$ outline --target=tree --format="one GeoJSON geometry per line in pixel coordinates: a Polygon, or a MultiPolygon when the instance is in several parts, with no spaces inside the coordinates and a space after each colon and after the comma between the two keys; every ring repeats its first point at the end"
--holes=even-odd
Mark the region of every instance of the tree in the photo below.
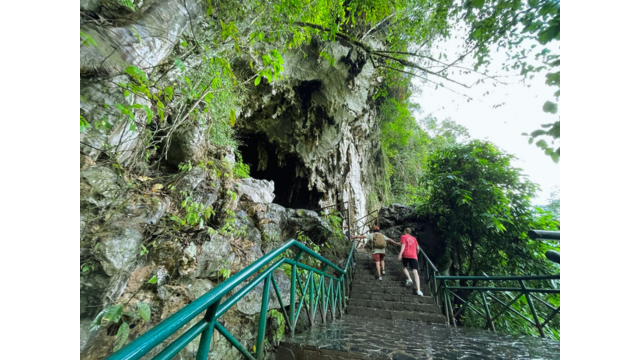
{"type": "Polygon", "coordinates": [[[490,142],[474,140],[466,144],[457,144],[439,149],[428,156],[426,170],[420,182],[426,195],[418,209],[428,215],[436,224],[439,232],[446,244],[445,263],[451,264],[449,269],[452,275],[482,275],[482,273],[511,275],[521,273],[554,273],[544,257],[534,255],[526,234],[529,229],[549,225],[533,223],[540,219],[534,215],[530,201],[539,187],[522,175],[521,170],[512,166],[513,156],[503,153],[490,142]]]}

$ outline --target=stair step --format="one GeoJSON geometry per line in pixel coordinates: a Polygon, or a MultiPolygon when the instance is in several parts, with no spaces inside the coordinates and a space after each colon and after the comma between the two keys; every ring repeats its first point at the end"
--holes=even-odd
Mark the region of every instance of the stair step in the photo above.
{"type": "Polygon", "coordinates": [[[412,296],[403,295],[380,293],[372,293],[352,292],[349,297],[352,300],[366,300],[383,301],[387,301],[409,303],[431,304],[435,305],[435,301],[433,297],[429,296],[428,293],[423,291],[424,295],[425,296],[421,297],[411,293],[412,296]]]}
{"type": "MultiPolygon", "coordinates": [[[[381,282],[377,282],[377,284],[365,284],[367,285],[354,284],[351,290],[351,294],[361,293],[364,294],[371,294],[375,293],[382,294],[392,294],[398,296],[415,295],[415,287],[403,286],[394,287],[386,286],[381,286],[381,282]]],[[[425,295],[429,296],[431,295],[426,288],[421,288],[424,294],[425,295]]]]}
{"type": "MultiPolygon", "coordinates": [[[[404,286],[406,282],[406,276],[397,276],[387,273],[386,275],[382,275],[382,282],[387,283],[396,283],[400,286],[404,286]]],[[[366,275],[361,275],[354,277],[353,281],[354,285],[356,283],[367,284],[374,281],[381,281],[376,279],[378,278],[377,274],[368,274],[366,275]]]]}
{"type": "Polygon", "coordinates": [[[440,308],[434,304],[413,303],[398,301],[365,300],[353,298],[349,300],[348,306],[372,308],[379,309],[399,311],[411,311],[423,313],[441,314],[440,308]]]}
{"type": "Polygon", "coordinates": [[[374,318],[381,319],[400,319],[417,321],[421,321],[429,323],[445,323],[445,319],[444,315],[440,314],[426,313],[410,311],[398,311],[366,307],[354,306],[349,305],[346,310],[347,314],[351,315],[374,318]]]}

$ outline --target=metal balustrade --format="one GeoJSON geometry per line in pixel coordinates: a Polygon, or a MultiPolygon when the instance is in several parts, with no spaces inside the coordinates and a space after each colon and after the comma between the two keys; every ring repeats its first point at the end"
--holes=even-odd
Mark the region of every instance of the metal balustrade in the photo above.
{"type": "Polygon", "coordinates": [[[214,331],[218,331],[229,342],[247,359],[264,359],[264,343],[270,292],[273,287],[282,310],[289,333],[293,334],[303,306],[313,327],[316,315],[319,309],[323,322],[327,321],[329,316],[334,319],[342,315],[353,277],[353,261],[355,242],[353,242],[344,269],[342,269],[296,240],[290,241],[265,255],[157,325],[108,358],[109,360],[139,359],[151,351],[194,319],[202,317],[198,322],[165,347],[154,359],[170,359],[177,354],[190,342],[200,337],[196,360],[207,359],[214,331]],[[263,283],[262,299],[254,354],[246,349],[218,320],[221,316],[261,282],[263,283]],[[284,266],[291,266],[290,299],[287,310],[273,272],[284,266]],[[304,264],[300,260],[303,255],[307,255],[321,264],[322,268],[318,269],[304,264]],[[239,289],[223,303],[223,297],[252,277],[254,278],[239,289]],[[297,253],[291,258],[287,257],[288,249],[297,249],[297,253]],[[301,295],[297,297],[297,290],[301,295]]]}

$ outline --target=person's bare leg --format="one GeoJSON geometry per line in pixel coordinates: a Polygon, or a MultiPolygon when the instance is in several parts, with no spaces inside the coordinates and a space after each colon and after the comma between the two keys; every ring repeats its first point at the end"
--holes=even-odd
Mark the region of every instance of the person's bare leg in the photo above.
{"type": "Polygon", "coordinates": [[[408,280],[411,280],[411,276],[410,276],[409,272],[405,266],[403,269],[403,270],[406,275],[408,280]]]}
{"type": "Polygon", "coordinates": [[[414,276],[415,278],[415,282],[417,289],[417,291],[420,291],[420,284],[419,280],[418,271],[415,269],[413,269],[414,276]]]}
{"type": "Polygon", "coordinates": [[[380,263],[381,262],[377,261],[375,262],[378,276],[378,278],[381,277],[380,263]]]}
{"type": "Polygon", "coordinates": [[[381,265],[383,273],[385,270],[385,265],[384,260],[381,260],[381,265]]]}

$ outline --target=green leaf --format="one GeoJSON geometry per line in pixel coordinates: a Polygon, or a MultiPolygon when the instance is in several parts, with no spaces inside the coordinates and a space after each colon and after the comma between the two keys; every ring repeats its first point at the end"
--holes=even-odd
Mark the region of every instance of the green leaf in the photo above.
{"type": "Polygon", "coordinates": [[[559,40],[560,29],[560,25],[552,25],[538,34],[538,41],[543,45],[551,41],[552,40],[557,39],[559,40]]]}
{"type": "Polygon", "coordinates": [[[531,133],[531,137],[535,137],[534,138],[538,136],[546,134],[546,131],[544,130],[538,129],[540,130],[536,130],[531,133]]]}
{"type": "Polygon", "coordinates": [[[137,302],[137,307],[138,313],[144,321],[148,322],[150,319],[150,308],[148,304],[141,302],[137,302]]]}
{"type": "Polygon", "coordinates": [[[147,115],[147,124],[150,124],[153,116],[153,113],[150,108],[146,105],[144,105],[144,109],[147,115]]]}
{"type": "Polygon", "coordinates": [[[485,2],[485,0],[471,0],[469,6],[472,8],[482,8],[485,2]]]}
{"type": "Polygon", "coordinates": [[[173,94],[173,88],[169,86],[168,86],[164,88],[165,96],[165,101],[171,101],[173,94]]]}
{"type": "Polygon", "coordinates": [[[254,82],[254,85],[257,86],[260,84],[261,80],[261,76],[257,76],[254,82]]]}
{"type": "Polygon", "coordinates": [[[119,305],[111,306],[103,316],[100,322],[104,325],[111,323],[117,323],[120,319],[123,313],[123,306],[124,305],[120,304],[119,305]]]}
{"type": "Polygon", "coordinates": [[[540,147],[542,149],[546,149],[548,146],[547,142],[543,139],[540,140],[536,142],[536,146],[540,147]]]}
{"type": "Polygon", "coordinates": [[[557,113],[558,108],[557,104],[547,100],[543,106],[543,111],[548,113],[555,114],[557,113]]]}
{"type": "Polygon", "coordinates": [[[235,125],[236,117],[235,110],[233,109],[231,109],[230,114],[230,125],[233,126],[235,125]]]}
{"type": "Polygon", "coordinates": [[[85,45],[90,45],[97,46],[97,44],[93,38],[89,35],[81,31],[80,32],[81,38],[84,38],[83,43],[85,45]]]}
{"type": "Polygon", "coordinates": [[[157,282],[157,278],[155,274],[148,282],[150,284],[156,284],[157,282]]]}
{"type": "Polygon", "coordinates": [[[117,333],[113,351],[115,352],[122,348],[128,337],[130,332],[129,325],[125,322],[123,322],[119,328],[117,333]]]}

